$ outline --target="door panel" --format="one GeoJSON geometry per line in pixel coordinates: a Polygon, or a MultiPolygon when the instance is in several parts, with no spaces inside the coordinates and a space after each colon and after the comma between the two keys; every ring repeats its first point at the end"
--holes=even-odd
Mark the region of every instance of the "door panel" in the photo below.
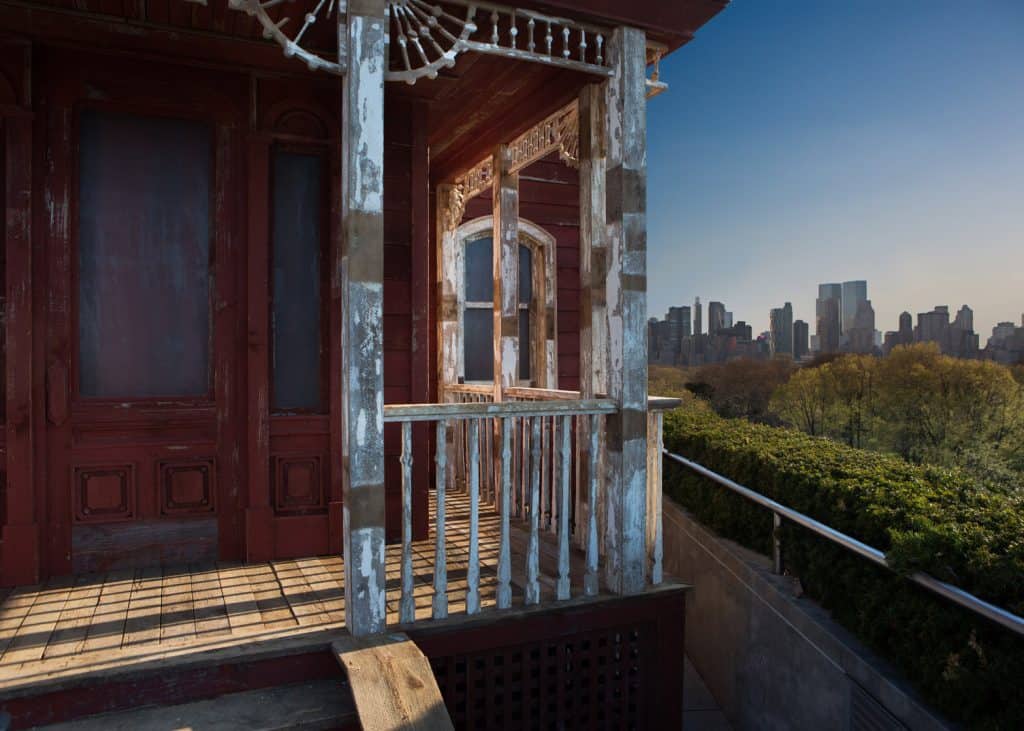
{"type": "Polygon", "coordinates": [[[239,554],[239,485],[243,477],[238,436],[244,422],[236,364],[243,349],[236,296],[240,253],[235,200],[239,176],[233,90],[245,95],[245,81],[172,67],[131,68],[71,51],[52,51],[44,65],[45,153],[53,162],[43,179],[44,194],[67,214],[50,220],[45,230],[47,289],[46,333],[48,573],[55,574],[236,558],[239,554]],[[152,78],[174,79],[174,89],[153,88],[152,78]]]}

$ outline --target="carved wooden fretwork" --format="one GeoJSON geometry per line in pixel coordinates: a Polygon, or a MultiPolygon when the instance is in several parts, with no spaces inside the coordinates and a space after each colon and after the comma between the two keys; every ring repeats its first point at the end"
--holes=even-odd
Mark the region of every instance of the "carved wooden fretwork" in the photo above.
{"type": "Polygon", "coordinates": [[[668,85],[664,82],[660,80],[660,60],[668,50],[666,46],[651,41],[647,41],[646,46],[646,61],[650,74],[645,80],[646,96],[649,99],[668,90],[668,85]]]}
{"type": "MultiPolygon", "coordinates": [[[[390,0],[387,7],[390,44],[390,67],[384,77],[389,81],[404,81],[412,85],[420,78],[435,78],[440,70],[454,65],[459,54],[468,51],[548,64],[604,76],[610,75],[605,46],[610,30],[573,20],[494,4],[464,0],[447,0],[443,5],[425,0],[390,0]]],[[[284,50],[285,55],[303,60],[310,69],[343,74],[347,64],[347,53],[343,43],[327,49],[317,49],[304,42],[307,32],[317,24],[339,23],[338,13],[346,13],[346,0],[228,0],[231,7],[248,13],[260,22],[265,37],[276,41],[284,50]]],[[[345,33],[337,33],[336,38],[345,39],[345,33]]]]}
{"type": "MultiPolygon", "coordinates": [[[[545,119],[512,141],[508,146],[512,158],[511,171],[516,172],[556,151],[564,163],[576,169],[579,163],[579,128],[578,107],[575,101],[545,119]]],[[[490,188],[493,183],[493,167],[492,158],[488,157],[477,164],[456,180],[446,208],[445,223],[446,230],[454,230],[461,221],[466,201],[490,188]]]]}

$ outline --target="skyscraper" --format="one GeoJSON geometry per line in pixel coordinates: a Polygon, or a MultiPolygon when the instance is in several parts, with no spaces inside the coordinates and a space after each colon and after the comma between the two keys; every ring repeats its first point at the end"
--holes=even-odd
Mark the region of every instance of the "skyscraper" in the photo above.
{"type": "Polygon", "coordinates": [[[841,333],[845,335],[855,326],[854,321],[856,317],[860,303],[867,300],[867,284],[865,280],[846,281],[842,285],[842,312],[841,333]]]}
{"type": "Polygon", "coordinates": [[[694,325],[693,334],[696,335],[700,335],[703,333],[702,322],[702,307],[699,296],[695,300],[693,314],[693,327],[694,325]]]}
{"type": "Polygon", "coordinates": [[[841,309],[842,285],[835,283],[819,284],[818,298],[816,302],[816,320],[815,324],[819,350],[823,353],[830,353],[838,351],[841,331],[841,309]]]}
{"type": "Polygon", "coordinates": [[[787,302],[782,308],[773,308],[770,312],[770,341],[773,354],[781,354],[793,356],[794,337],[793,328],[793,315],[791,303],[787,302]]]}
{"type": "Polygon", "coordinates": [[[793,336],[794,340],[793,349],[793,353],[794,359],[799,359],[808,354],[809,350],[809,327],[808,323],[802,320],[796,320],[793,324],[793,336]]]}
{"type": "Polygon", "coordinates": [[[725,328],[728,329],[732,328],[734,324],[734,313],[728,310],[725,314],[725,328]]]}
{"type": "Polygon", "coordinates": [[[708,307],[708,334],[713,335],[726,327],[725,318],[726,312],[724,304],[716,301],[711,301],[708,307]]]}
{"type": "Polygon", "coordinates": [[[847,346],[851,352],[866,354],[873,353],[875,346],[875,314],[870,301],[865,299],[858,302],[858,308],[851,327],[847,332],[847,346]]]}

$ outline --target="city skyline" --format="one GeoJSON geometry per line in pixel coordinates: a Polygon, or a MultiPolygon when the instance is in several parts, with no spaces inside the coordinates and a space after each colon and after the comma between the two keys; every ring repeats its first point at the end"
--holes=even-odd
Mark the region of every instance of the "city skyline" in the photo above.
{"type": "Polygon", "coordinates": [[[759,332],[769,330],[769,310],[791,300],[795,318],[814,324],[817,283],[866,279],[872,283],[871,298],[879,331],[897,330],[900,312],[921,313],[947,303],[954,311],[967,302],[975,311],[975,330],[985,339],[999,321],[1019,323],[1024,307],[1024,141],[1018,122],[1024,117],[1024,50],[1017,31],[1024,26],[1024,4],[1012,2],[963,3],[918,1],[903,3],[732,3],[688,45],[661,64],[661,75],[671,89],[649,103],[649,310],[660,318],[669,305],[700,298],[721,301],[759,332]]]}

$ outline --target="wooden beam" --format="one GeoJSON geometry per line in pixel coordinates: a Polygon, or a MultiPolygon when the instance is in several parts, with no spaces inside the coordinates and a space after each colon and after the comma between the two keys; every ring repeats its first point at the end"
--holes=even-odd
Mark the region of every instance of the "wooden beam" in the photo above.
{"type": "Polygon", "coordinates": [[[493,223],[494,331],[494,400],[500,403],[504,389],[515,386],[517,382],[519,363],[518,285],[519,199],[518,173],[512,172],[512,158],[509,146],[499,145],[493,155],[493,223]]]}
{"type": "Polygon", "coordinates": [[[606,209],[607,223],[607,267],[605,279],[607,356],[607,395],[618,403],[619,411],[607,418],[606,442],[605,580],[611,590],[622,593],[642,592],[646,583],[647,326],[646,319],[646,163],[645,32],[630,28],[617,28],[608,47],[615,76],[606,84],[607,148],[606,209]]]}
{"type": "Polygon", "coordinates": [[[385,0],[353,0],[349,9],[348,41],[352,62],[344,81],[343,152],[345,156],[345,249],[342,266],[342,351],[344,428],[343,453],[343,505],[346,625],[354,636],[372,634],[385,630],[385,511],[384,486],[382,306],[383,293],[384,73],[387,66],[385,0]]]}
{"type": "Polygon", "coordinates": [[[415,644],[404,634],[397,633],[367,638],[345,638],[332,643],[332,650],[347,675],[362,728],[371,731],[414,729],[437,731],[454,728],[428,660],[415,644]]]}

